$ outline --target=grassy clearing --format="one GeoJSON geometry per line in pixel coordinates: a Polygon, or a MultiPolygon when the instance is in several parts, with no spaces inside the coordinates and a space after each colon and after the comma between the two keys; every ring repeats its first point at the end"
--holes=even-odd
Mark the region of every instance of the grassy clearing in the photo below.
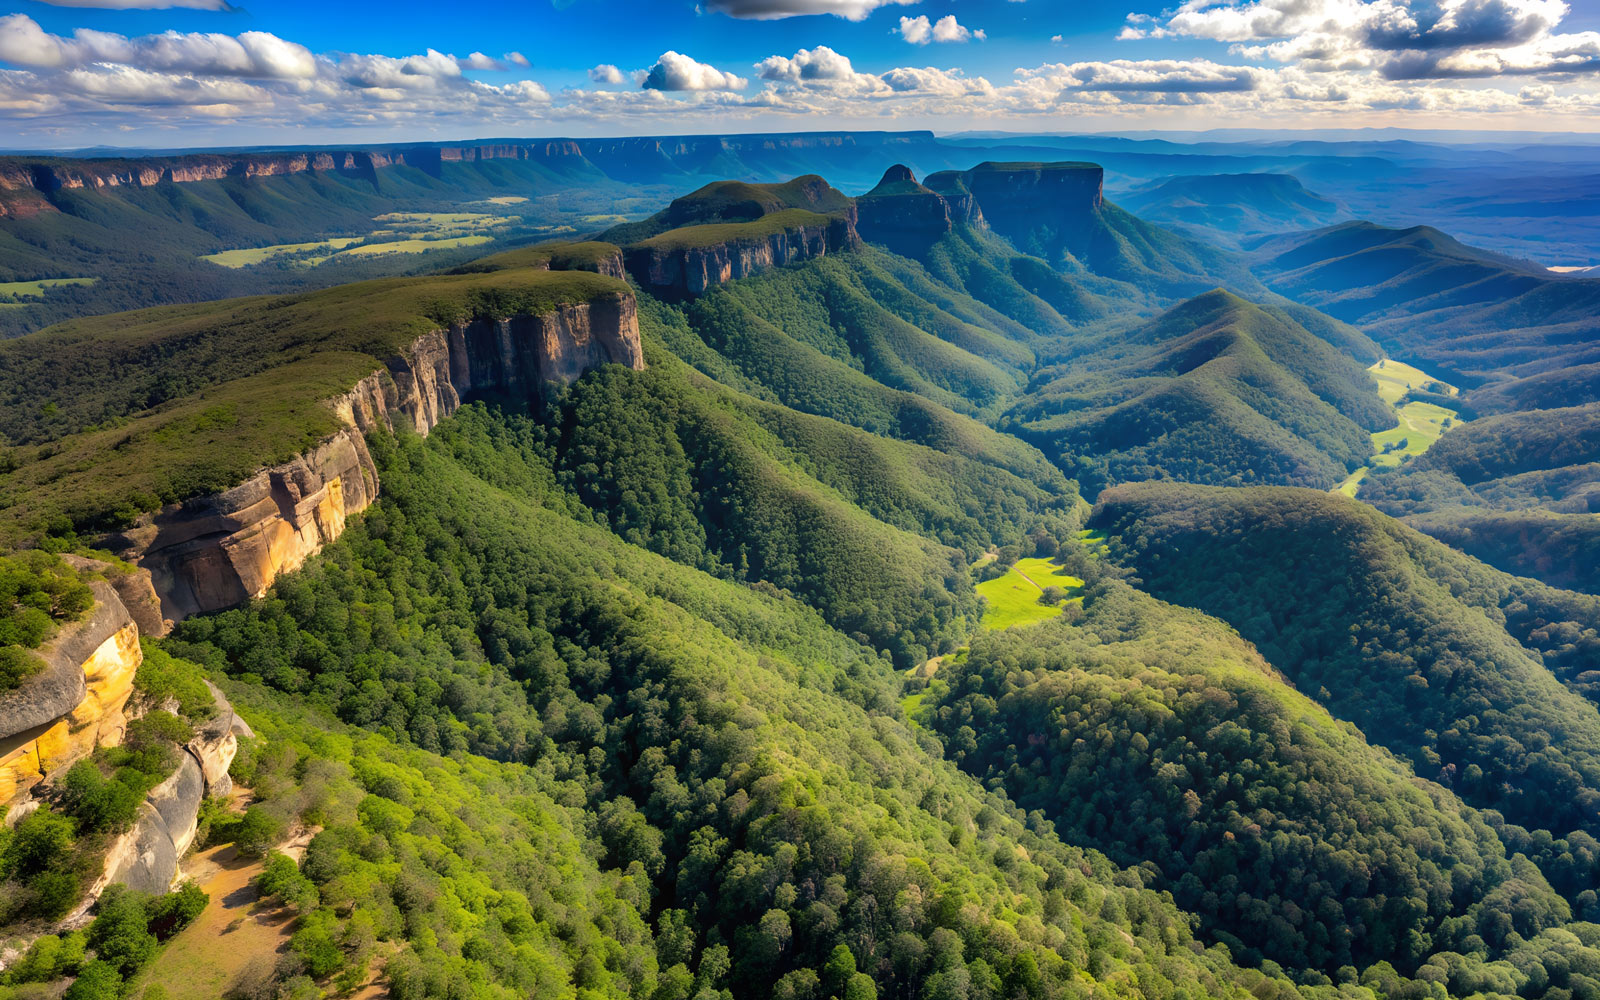
{"type": "Polygon", "coordinates": [[[1091,556],[1100,557],[1108,552],[1108,535],[1103,531],[1092,529],[1084,529],[1077,532],[1074,537],[1086,548],[1091,556]]]}
{"type": "Polygon", "coordinates": [[[1420,389],[1432,383],[1442,386],[1447,395],[1457,395],[1459,391],[1456,387],[1434,378],[1416,367],[1390,359],[1383,359],[1367,369],[1377,379],[1379,396],[1392,406],[1411,389],[1420,389]]]}
{"type": "Polygon", "coordinates": [[[233,845],[205,850],[185,864],[216,870],[201,883],[212,899],[203,913],[173,939],[130,987],[127,996],[138,998],[157,986],[169,1000],[213,1000],[224,995],[253,961],[273,962],[289,938],[293,913],[260,903],[251,882],[262,871],[262,861],[239,858],[233,845]]]}
{"type": "Polygon", "coordinates": [[[1373,456],[1368,465],[1352,472],[1336,490],[1347,496],[1355,497],[1364,478],[1372,467],[1400,465],[1406,456],[1421,455],[1443,434],[1449,424],[1460,422],[1460,415],[1445,406],[1416,400],[1400,405],[1400,401],[1412,390],[1430,389],[1443,395],[1454,396],[1459,394],[1458,388],[1434,378],[1418,368],[1392,359],[1384,359],[1367,369],[1377,381],[1379,396],[1395,410],[1399,423],[1395,428],[1371,434],[1373,456]]]}
{"type": "Polygon", "coordinates": [[[95,284],[99,279],[94,277],[78,277],[75,278],[41,279],[30,281],[8,282],[0,282],[0,300],[11,299],[43,299],[47,289],[66,286],[87,286],[95,284]]]}
{"type": "Polygon", "coordinates": [[[363,237],[338,237],[314,242],[276,245],[264,247],[235,249],[202,256],[200,259],[233,269],[239,269],[259,264],[284,256],[322,250],[327,250],[330,254],[360,242],[363,237]]]}
{"type": "MultiPolygon", "coordinates": [[[[1031,558],[1018,560],[1004,576],[978,584],[976,589],[988,605],[982,624],[987,629],[997,630],[1044,621],[1058,616],[1064,611],[1064,605],[1047,606],[1038,603],[1044,587],[1054,586],[1070,592],[1083,587],[1084,581],[1063,571],[1048,559],[1031,558]]],[[[1069,601],[1082,601],[1080,596],[1072,596],[1069,601]]]]}
{"type": "Polygon", "coordinates": [[[693,249],[742,240],[761,240],[785,230],[803,226],[828,226],[834,217],[802,209],[785,209],[749,222],[704,224],[679,227],[642,241],[639,246],[664,249],[693,249]]]}
{"type": "Polygon", "coordinates": [[[335,255],[340,257],[367,256],[395,253],[422,253],[432,250],[481,245],[492,241],[492,237],[481,235],[464,236],[434,239],[408,239],[391,242],[367,244],[348,248],[335,255]]]}
{"type": "Polygon", "coordinates": [[[507,206],[515,204],[519,204],[527,202],[529,198],[522,196],[496,196],[484,200],[488,204],[499,206],[507,206]]]}

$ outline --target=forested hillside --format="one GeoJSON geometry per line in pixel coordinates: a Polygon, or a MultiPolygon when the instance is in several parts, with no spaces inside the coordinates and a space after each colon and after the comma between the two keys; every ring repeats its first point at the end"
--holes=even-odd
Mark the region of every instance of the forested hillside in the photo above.
{"type": "MultiPolygon", "coordinates": [[[[1394,342],[1262,289],[1236,254],[1143,221],[1105,200],[1095,164],[987,163],[918,180],[903,164],[858,200],[816,175],[712,182],[594,241],[521,247],[420,278],[84,318],[0,345],[0,540],[0,708],[55,706],[0,743],[13,819],[0,832],[0,996],[29,1000],[606,997],[621,1000],[1600,1000],[1600,601],[1578,556],[1513,577],[1393,519],[1576,516],[1592,485],[1591,406],[1482,416],[1468,406],[1432,447],[1368,478],[1357,501],[1328,491],[1365,464],[1397,418],[1369,372],[1394,342]],[[176,891],[100,890],[116,858],[135,853],[152,814],[172,826],[176,891]],[[175,762],[207,771],[186,812],[174,805],[175,762]],[[92,708],[98,713],[82,761],[56,766],[92,708]],[[220,766],[193,742],[205,722],[230,749],[220,766]]],[[[1518,573],[1528,557],[1437,528],[1439,535],[1518,573]]],[[[1321,210],[1284,184],[1288,205],[1321,210]]]]}

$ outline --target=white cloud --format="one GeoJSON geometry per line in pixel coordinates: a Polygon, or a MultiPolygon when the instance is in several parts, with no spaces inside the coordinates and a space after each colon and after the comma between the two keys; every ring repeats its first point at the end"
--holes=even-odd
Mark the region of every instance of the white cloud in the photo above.
{"type": "Polygon", "coordinates": [[[525,55],[518,51],[514,51],[506,53],[501,57],[507,65],[522,68],[529,68],[531,65],[530,61],[525,55]]]}
{"type": "Polygon", "coordinates": [[[706,0],[706,9],[735,18],[765,20],[811,15],[834,15],[854,21],[861,21],[880,6],[913,4],[918,0],[706,0]]]}
{"type": "Polygon", "coordinates": [[[819,46],[810,50],[801,49],[792,57],[772,56],[756,64],[755,68],[760,79],[768,81],[784,81],[796,83],[815,81],[850,81],[861,75],[855,72],[849,59],[826,46],[819,46]]]}
{"type": "Polygon", "coordinates": [[[1161,23],[1143,15],[1131,15],[1119,39],[1184,36],[1234,43],[1233,53],[1246,59],[1269,60],[1321,72],[1370,68],[1390,79],[1417,80],[1521,74],[1570,74],[1600,71],[1596,32],[1558,33],[1558,28],[1570,9],[1563,0],[1219,0],[1188,0],[1161,23]]]}
{"type": "Polygon", "coordinates": [[[601,64],[589,69],[587,75],[592,82],[603,84],[618,85],[624,83],[624,76],[616,66],[611,64],[601,64]]]}
{"type": "Polygon", "coordinates": [[[725,72],[675,51],[667,51],[649,68],[641,85],[641,89],[663,91],[731,91],[744,89],[749,81],[732,73],[725,72]]]}
{"type": "Polygon", "coordinates": [[[961,43],[974,39],[983,40],[987,37],[983,30],[973,31],[959,24],[954,15],[946,15],[933,22],[925,15],[919,15],[915,18],[902,16],[899,20],[898,33],[910,44],[925,45],[930,42],[949,43],[961,43]]]}
{"type": "Polygon", "coordinates": [[[459,68],[466,70],[496,70],[504,68],[504,64],[480,52],[473,52],[466,57],[457,61],[459,68]]]}

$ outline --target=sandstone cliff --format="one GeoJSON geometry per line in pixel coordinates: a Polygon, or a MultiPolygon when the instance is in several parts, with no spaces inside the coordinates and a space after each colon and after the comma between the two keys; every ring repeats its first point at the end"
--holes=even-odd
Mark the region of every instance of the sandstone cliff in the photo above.
{"type": "Polygon", "coordinates": [[[682,297],[697,295],[725,282],[758,274],[773,267],[798,263],[859,246],[854,206],[834,216],[825,216],[801,210],[781,211],[750,223],[687,227],[665,233],[624,249],[624,260],[628,271],[637,282],[659,295],[682,297]]]}
{"type": "Polygon", "coordinates": [[[229,795],[233,786],[228,770],[237,751],[239,736],[253,735],[220,691],[210,684],[217,710],[216,716],[197,731],[193,739],[185,746],[176,772],[148,793],[132,828],[114,841],[107,853],[101,878],[92,886],[87,902],[91,904],[107,884],[119,882],[146,893],[159,894],[169,891],[179,874],[179,862],[196,837],[199,810],[204,798],[229,795]]]}
{"type": "Polygon", "coordinates": [[[137,626],[110,584],[98,580],[92,583],[96,604],[84,620],[68,625],[39,652],[46,663],[45,669],[13,690],[0,695],[0,805],[9,805],[49,774],[85,756],[99,746],[120,744],[126,725],[124,710],[132,690],[134,676],[142,659],[137,626]]]}
{"type": "Polygon", "coordinates": [[[1039,234],[1058,234],[1086,228],[1103,203],[1103,169],[1097,165],[1085,163],[1004,163],[986,162],[959,174],[959,179],[971,195],[989,227],[1021,248],[1028,247],[1039,234]]]}
{"type": "Polygon", "coordinates": [[[910,168],[898,164],[888,169],[877,186],[857,199],[859,233],[864,240],[882,245],[897,253],[914,255],[923,251],[951,230],[953,225],[951,207],[943,196],[918,182],[910,168]]]}
{"type": "Polygon", "coordinates": [[[603,363],[620,363],[636,370],[644,368],[634,297],[626,292],[608,292],[588,301],[566,304],[541,315],[521,315],[458,324],[422,336],[332,405],[346,426],[315,448],[282,465],[266,469],[229,491],[166,507],[105,541],[124,558],[149,572],[164,618],[173,620],[230,607],[263,594],[281,574],[292,571],[342,534],[348,518],[369,506],[378,496],[379,482],[364,436],[369,430],[405,427],[425,435],[475,393],[496,392],[536,398],[551,385],[563,385],[603,363]]]}
{"type": "Polygon", "coordinates": [[[47,197],[59,190],[147,187],[240,177],[248,178],[334,172],[379,183],[382,171],[405,167],[438,177],[446,164],[471,164],[509,160],[545,164],[564,171],[600,168],[622,181],[658,175],[660,167],[680,164],[678,171],[703,172],[706,164],[723,155],[760,151],[896,147],[934,141],[931,131],[786,134],[718,135],[663,138],[509,140],[447,144],[427,144],[280,152],[205,153],[131,158],[70,159],[53,157],[0,157],[0,217],[28,215],[56,210],[47,197]]]}

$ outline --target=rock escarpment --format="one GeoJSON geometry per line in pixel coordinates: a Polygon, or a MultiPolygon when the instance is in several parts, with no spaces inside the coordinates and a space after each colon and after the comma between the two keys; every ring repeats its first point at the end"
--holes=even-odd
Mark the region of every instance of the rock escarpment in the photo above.
{"type": "Polygon", "coordinates": [[[837,214],[827,216],[802,210],[785,210],[749,223],[693,226],[665,233],[624,249],[625,266],[635,280],[658,295],[681,297],[697,295],[729,281],[758,274],[777,266],[795,264],[859,246],[854,206],[837,214]]]}
{"type": "Polygon", "coordinates": [[[903,254],[918,255],[957,225],[985,226],[1028,252],[1044,249],[1092,228],[1092,217],[1103,205],[1103,169],[1097,165],[1082,163],[1008,163],[986,162],[966,171],[940,171],[918,184],[910,169],[899,164],[889,169],[878,186],[857,200],[862,238],[903,254]]]}
{"type": "Polygon", "coordinates": [[[133,679],[142,660],[138,627],[111,585],[101,580],[92,584],[96,604],[85,619],[67,626],[39,652],[47,666],[16,689],[0,694],[0,804],[10,804],[51,773],[67,766],[99,747],[120,744],[127,722],[124,711],[133,689],[133,679]]]}
{"type": "Polygon", "coordinates": [[[626,292],[606,292],[587,301],[561,305],[542,315],[521,315],[459,323],[422,336],[333,404],[346,427],[289,463],[265,469],[230,491],[166,507],[106,540],[123,557],[149,572],[165,618],[173,620],[230,607],[263,594],[282,573],[290,572],[341,535],[348,518],[369,506],[378,497],[379,478],[363,437],[369,430],[405,427],[424,435],[474,395],[493,392],[533,398],[604,363],[620,363],[636,370],[644,368],[634,297],[626,292]]]}
{"type": "Polygon", "coordinates": [[[1068,162],[1054,163],[1007,163],[985,162],[948,180],[940,178],[944,184],[959,179],[990,229],[1024,249],[1043,239],[1046,243],[1074,230],[1084,230],[1103,203],[1103,169],[1096,164],[1068,162]]]}
{"type": "Polygon", "coordinates": [[[953,223],[951,206],[944,197],[918,182],[909,167],[896,165],[888,169],[877,186],[857,199],[859,232],[864,240],[882,245],[897,253],[916,255],[951,231],[953,223]]]}
{"type": "Polygon", "coordinates": [[[184,748],[178,767],[171,776],[148,792],[132,828],[115,840],[107,854],[102,875],[88,897],[92,903],[106,884],[121,883],[149,894],[167,893],[179,876],[179,861],[194,841],[201,804],[206,797],[227,796],[233,788],[228,770],[237,751],[239,737],[253,735],[218,689],[210,685],[218,712],[184,748]]]}

